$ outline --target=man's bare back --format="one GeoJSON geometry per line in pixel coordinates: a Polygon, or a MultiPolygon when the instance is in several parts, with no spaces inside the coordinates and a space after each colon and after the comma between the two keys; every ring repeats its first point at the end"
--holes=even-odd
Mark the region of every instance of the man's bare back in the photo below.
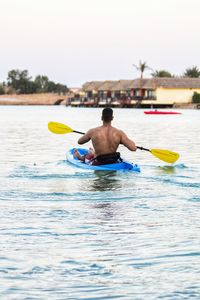
{"type": "Polygon", "coordinates": [[[96,156],[106,154],[114,153],[116,152],[119,145],[122,144],[126,147],[131,151],[136,151],[137,148],[134,142],[128,138],[126,134],[123,131],[111,126],[111,122],[103,122],[103,125],[89,130],[85,135],[81,137],[78,141],[79,144],[83,144],[91,140],[95,151],[96,156]]]}

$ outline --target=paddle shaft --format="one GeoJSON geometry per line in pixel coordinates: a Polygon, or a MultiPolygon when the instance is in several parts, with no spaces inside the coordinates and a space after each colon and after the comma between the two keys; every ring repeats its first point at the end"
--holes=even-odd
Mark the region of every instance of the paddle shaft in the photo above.
{"type": "Polygon", "coordinates": [[[85,133],[79,131],[73,130],[72,132],[84,135],[85,133]]]}
{"type": "Polygon", "coordinates": [[[137,149],[143,150],[151,152],[149,149],[142,147],[137,146],[137,149]]]}

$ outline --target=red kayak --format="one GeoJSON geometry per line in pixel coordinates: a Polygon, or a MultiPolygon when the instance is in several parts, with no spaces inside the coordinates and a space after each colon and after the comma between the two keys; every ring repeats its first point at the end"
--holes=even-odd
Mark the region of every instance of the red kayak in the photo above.
{"type": "Polygon", "coordinates": [[[158,115],[156,114],[160,115],[161,113],[161,115],[170,114],[182,114],[180,112],[166,111],[159,111],[156,110],[152,111],[144,111],[145,114],[149,114],[158,115]]]}

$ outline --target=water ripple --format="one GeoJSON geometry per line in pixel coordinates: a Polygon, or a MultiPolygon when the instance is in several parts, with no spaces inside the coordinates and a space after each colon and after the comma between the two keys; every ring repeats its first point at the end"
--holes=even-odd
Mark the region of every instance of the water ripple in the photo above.
{"type": "Polygon", "coordinates": [[[0,238],[1,242],[0,253],[0,298],[8,300],[41,300],[45,299],[58,300],[96,299],[100,300],[119,299],[127,300],[156,299],[176,300],[189,299],[200,300],[200,254],[199,249],[200,233],[199,218],[200,212],[199,181],[200,175],[199,152],[199,132],[200,124],[199,111],[185,109],[181,119],[174,119],[166,124],[155,118],[146,118],[141,110],[129,109],[116,109],[116,125],[123,129],[138,142],[141,141],[149,147],[156,141],[156,147],[166,147],[180,153],[180,158],[177,163],[171,166],[147,153],[140,151],[133,153],[120,146],[120,151],[126,159],[141,165],[141,173],[99,173],[75,168],[66,162],[65,157],[66,147],[77,146],[77,135],[56,136],[47,131],[47,123],[57,115],[61,121],[66,120],[76,128],[84,125],[83,131],[95,125],[101,110],[63,107],[37,107],[1,107],[0,116],[2,143],[0,149],[0,238]],[[135,128],[144,128],[144,130],[135,130],[135,128]]]}

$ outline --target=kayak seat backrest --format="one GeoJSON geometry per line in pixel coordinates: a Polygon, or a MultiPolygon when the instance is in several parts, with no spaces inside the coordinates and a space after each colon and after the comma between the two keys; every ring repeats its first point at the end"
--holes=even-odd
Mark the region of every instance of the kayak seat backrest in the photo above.
{"type": "Polygon", "coordinates": [[[94,160],[101,164],[111,164],[119,162],[122,162],[122,160],[120,156],[120,153],[118,152],[114,152],[116,153],[113,153],[101,155],[98,156],[93,159],[94,160]]]}

